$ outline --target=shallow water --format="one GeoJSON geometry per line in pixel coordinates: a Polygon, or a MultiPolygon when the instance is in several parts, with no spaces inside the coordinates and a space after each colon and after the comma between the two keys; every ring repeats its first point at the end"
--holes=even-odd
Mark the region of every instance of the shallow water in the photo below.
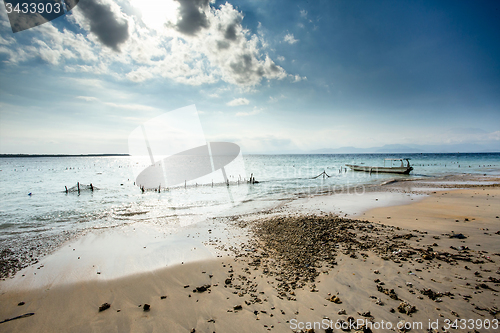
{"type": "MultiPolygon", "coordinates": [[[[382,166],[385,158],[396,158],[400,155],[388,154],[288,155],[243,155],[245,174],[229,174],[230,186],[194,180],[183,186],[167,189],[163,189],[161,193],[150,191],[143,193],[134,185],[133,166],[129,157],[32,157],[0,158],[0,248],[29,246],[35,239],[66,238],[66,234],[96,228],[110,228],[138,222],[160,227],[165,233],[172,233],[210,217],[231,214],[235,206],[238,213],[266,209],[274,206],[278,200],[292,199],[302,195],[313,195],[326,191],[352,189],[364,194],[365,186],[377,184],[393,179],[433,178],[451,174],[464,173],[500,175],[500,154],[408,154],[415,169],[410,175],[372,174],[361,172],[352,172],[343,165],[347,163],[382,166]],[[78,181],[82,185],[80,192],[65,192],[65,187],[75,186],[78,181]],[[250,184],[246,182],[252,173],[259,184],[250,184]],[[324,171],[329,177],[311,179],[324,171]],[[94,187],[94,191],[84,188],[91,183],[94,187]]],[[[215,178],[208,175],[204,180],[215,178]]]]}

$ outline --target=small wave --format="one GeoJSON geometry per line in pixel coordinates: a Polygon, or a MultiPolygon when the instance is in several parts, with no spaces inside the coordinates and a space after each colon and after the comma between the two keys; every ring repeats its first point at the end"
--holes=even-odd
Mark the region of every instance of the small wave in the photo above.
{"type": "Polygon", "coordinates": [[[140,212],[134,212],[120,213],[116,213],[116,215],[121,216],[129,217],[130,216],[141,215],[149,213],[149,211],[142,211],[140,212]]]}
{"type": "Polygon", "coordinates": [[[382,186],[396,183],[401,181],[403,180],[395,179],[392,179],[385,181],[380,184],[381,186],[382,184],[382,186]]]}
{"type": "Polygon", "coordinates": [[[6,229],[12,227],[16,227],[17,225],[13,223],[3,223],[1,224],[0,225],[0,230],[2,229],[6,229]]]}

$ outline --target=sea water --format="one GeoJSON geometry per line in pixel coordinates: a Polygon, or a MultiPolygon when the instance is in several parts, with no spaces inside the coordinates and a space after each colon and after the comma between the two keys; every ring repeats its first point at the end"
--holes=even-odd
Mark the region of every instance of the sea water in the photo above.
{"type": "MultiPolygon", "coordinates": [[[[321,194],[327,192],[353,190],[362,194],[366,186],[375,185],[394,179],[405,179],[430,178],[463,173],[500,175],[500,153],[458,154],[406,154],[414,168],[410,175],[381,174],[350,171],[344,164],[358,164],[370,166],[384,166],[384,159],[401,157],[395,154],[243,155],[244,174],[227,174],[231,184],[219,183],[198,183],[194,180],[185,185],[142,192],[135,184],[131,159],[125,156],[22,157],[0,157],[0,250],[14,246],[32,246],[33,240],[56,238],[62,234],[93,229],[102,229],[118,227],[132,223],[142,223],[154,225],[170,233],[174,233],[186,226],[211,217],[231,215],[235,211],[241,212],[271,208],[281,200],[290,200],[300,196],[321,194]],[[78,182],[82,185],[80,193],[64,189],[75,187],[78,182]],[[256,184],[247,183],[251,175],[255,176],[256,184]],[[94,190],[88,190],[91,182],[94,190]]],[[[396,160],[394,166],[401,164],[396,160]]]]}

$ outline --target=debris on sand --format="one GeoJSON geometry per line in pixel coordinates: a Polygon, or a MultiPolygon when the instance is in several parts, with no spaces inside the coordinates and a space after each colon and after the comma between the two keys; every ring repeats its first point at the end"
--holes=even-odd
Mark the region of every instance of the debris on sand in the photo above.
{"type": "Polygon", "coordinates": [[[383,293],[387,295],[392,299],[397,300],[399,299],[394,289],[390,289],[384,288],[380,285],[377,285],[377,289],[378,291],[383,293]]]}
{"type": "Polygon", "coordinates": [[[0,324],[14,320],[25,318],[29,317],[34,315],[36,313],[28,313],[15,317],[3,320],[4,321],[0,321],[0,324]]]}
{"type": "Polygon", "coordinates": [[[3,249],[0,253],[0,278],[6,278],[14,275],[18,271],[25,267],[21,262],[16,256],[14,252],[10,249],[3,249]]]}
{"type": "Polygon", "coordinates": [[[417,311],[416,307],[405,301],[404,301],[399,304],[398,309],[399,312],[402,313],[409,315],[417,311]]]}
{"type": "Polygon", "coordinates": [[[111,305],[108,303],[103,303],[99,308],[99,310],[98,308],[99,312],[105,311],[105,310],[109,309],[111,305]]]}
{"type": "Polygon", "coordinates": [[[205,285],[201,285],[203,286],[195,287],[197,288],[193,290],[193,293],[199,292],[197,293],[202,293],[208,290],[212,286],[207,284],[205,285]]]}
{"type": "Polygon", "coordinates": [[[338,296],[334,295],[330,297],[329,300],[329,301],[337,304],[341,304],[342,302],[338,296]]]}
{"type": "Polygon", "coordinates": [[[425,288],[421,290],[420,289],[421,294],[428,296],[431,300],[435,300],[438,298],[443,296],[443,294],[438,292],[433,291],[431,288],[425,288]]]}
{"type": "MultiPolygon", "coordinates": [[[[349,255],[358,254],[362,251],[371,250],[381,255],[390,255],[395,249],[407,247],[406,240],[411,237],[388,226],[376,225],[368,221],[354,220],[342,218],[332,215],[305,215],[301,216],[278,216],[259,220],[253,225],[252,230],[255,237],[248,246],[259,250],[250,253],[244,252],[236,255],[249,258],[249,265],[261,268],[265,275],[279,277],[278,290],[282,292],[281,297],[286,297],[293,289],[302,288],[308,284],[312,284],[320,274],[321,270],[331,268],[337,265],[336,258],[338,254],[349,255]]],[[[226,279],[225,283],[229,284],[232,280],[226,279]]]]}
{"type": "MultiPolygon", "coordinates": [[[[391,260],[397,263],[404,261],[422,260],[422,254],[430,261],[438,259],[450,262],[455,260],[451,254],[432,252],[432,247],[418,248],[411,247],[409,242],[425,233],[414,229],[411,234],[406,230],[360,220],[341,218],[332,214],[326,215],[311,215],[278,216],[266,217],[255,221],[250,225],[243,221],[235,221],[242,227],[249,227],[253,236],[241,249],[233,248],[234,256],[247,262],[246,274],[256,271],[266,277],[271,277],[277,282],[271,285],[278,293],[277,298],[296,301],[296,289],[307,289],[316,292],[315,282],[321,273],[327,272],[337,265],[337,256],[342,255],[352,257],[357,260],[367,259],[366,251],[370,251],[386,260],[391,260]],[[249,247],[254,251],[244,251],[249,247]]],[[[234,293],[240,296],[249,295],[253,299],[246,301],[251,304],[263,302],[263,298],[256,293],[258,286],[244,275],[230,274],[224,281],[224,287],[235,289],[234,293]]],[[[380,282],[376,289],[395,300],[400,299],[394,290],[383,288],[384,283],[380,282]]],[[[341,305],[340,297],[330,295],[325,299],[341,305]]],[[[373,273],[384,274],[380,269],[375,269],[373,273]]],[[[204,292],[197,289],[192,292],[204,292]]]]}

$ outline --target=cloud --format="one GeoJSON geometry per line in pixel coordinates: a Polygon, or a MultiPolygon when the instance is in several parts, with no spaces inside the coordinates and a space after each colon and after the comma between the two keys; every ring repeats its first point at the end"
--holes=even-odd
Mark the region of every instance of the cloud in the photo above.
{"type": "Polygon", "coordinates": [[[89,30],[96,35],[100,42],[116,51],[119,51],[119,45],[125,42],[129,37],[128,26],[128,22],[119,16],[112,10],[110,5],[98,2],[97,0],[87,0],[79,2],[78,8],[86,19],[89,26],[89,30]]]}
{"type": "Polygon", "coordinates": [[[429,144],[433,145],[438,144],[498,144],[500,141],[500,131],[488,132],[479,128],[452,128],[448,129],[429,133],[421,138],[419,138],[419,144],[429,144]]]}
{"type": "Polygon", "coordinates": [[[220,73],[223,80],[229,83],[242,86],[253,86],[260,83],[263,78],[280,80],[286,77],[286,73],[283,68],[277,66],[271,58],[267,55],[261,55],[261,48],[266,44],[261,35],[251,35],[248,30],[244,29],[241,23],[243,19],[243,15],[230,4],[226,3],[217,9],[212,9],[211,24],[210,28],[205,33],[201,47],[210,63],[220,70],[220,73]]]}
{"type": "Polygon", "coordinates": [[[303,9],[304,10],[300,10],[300,16],[304,18],[306,18],[308,13],[307,11],[303,9]]]}
{"type": "Polygon", "coordinates": [[[41,41],[37,41],[35,42],[39,47],[39,49],[38,49],[40,57],[44,60],[52,64],[52,65],[56,65],[58,64],[61,57],[61,53],[60,51],[51,49],[45,42],[41,41]]]}
{"type": "Polygon", "coordinates": [[[209,20],[206,14],[209,10],[209,0],[176,0],[179,2],[180,6],[179,10],[180,16],[176,25],[177,30],[182,33],[188,35],[192,36],[199,32],[201,29],[206,28],[210,25],[209,20]]]}
{"type": "Polygon", "coordinates": [[[76,96],[75,98],[88,102],[98,102],[104,105],[111,107],[125,110],[142,111],[158,111],[158,109],[147,105],[130,103],[123,104],[112,102],[107,102],[103,101],[98,98],[91,96],[76,96]]]}
{"type": "Polygon", "coordinates": [[[290,73],[290,77],[294,80],[291,82],[297,83],[295,82],[299,82],[303,80],[307,80],[307,77],[303,76],[305,77],[302,77],[298,75],[291,75],[290,73]]]}
{"type": "Polygon", "coordinates": [[[494,131],[496,132],[492,132],[488,134],[488,139],[494,141],[500,141],[500,131],[494,131]]]}
{"type": "Polygon", "coordinates": [[[76,96],[75,98],[83,100],[87,102],[100,102],[105,105],[110,107],[127,110],[142,111],[155,111],[159,110],[157,108],[141,104],[127,103],[129,104],[123,104],[111,102],[106,102],[102,101],[95,97],[89,96],[76,96]]]}
{"type": "Polygon", "coordinates": [[[282,94],[280,96],[276,96],[276,97],[273,96],[269,96],[269,102],[273,102],[273,103],[285,98],[286,97],[282,94]]]}
{"type": "Polygon", "coordinates": [[[259,109],[256,107],[254,107],[254,110],[249,112],[240,112],[236,113],[236,116],[240,117],[243,116],[251,116],[256,115],[262,112],[263,110],[264,109],[259,109]]]}
{"type": "Polygon", "coordinates": [[[284,37],[284,41],[289,43],[290,44],[294,44],[298,42],[300,40],[295,39],[293,34],[289,33],[284,37]]]}
{"type": "Polygon", "coordinates": [[[244,98],[237,98],[227,103],[228,106],[235,106],[248,105],[250,103],[248,99],[244,98]]]}
{"type": "Polygon", "coordinates": [[[158,109],[154,107],[146,106],[148,105],[134,104],[120,104],[109,102],[105,102],[104,104],[108,106],[129,110],[142,111],[157,111],[158,109]]]}
{"type": "Polygon", "coordinates": [[[14,38],[7,36],[5,36],[5,38],[1,36],[0,37],[0,45],[9,45],[15,43],[15,42],[14,38]]]}
{"type": "Polygon", "coordinates": [[[85,96],[76,96],[76,98],[84,100],[87,102],[90,102],[97,101],[99,100],[95,97],[85,96]]]}
{"type": "Polygon", "coordinates": [[[296,149],[297,147],[291,139],[284,137],[280,135],[274,135],[253,135],[245,137],[237,141],[244,151],[257,153],[262,152],[288,151],[292,149],[296,149]]]}
{"type": "Polygon", "coordinates": [[[7,57],[6,63],[12,65],[16,65],[30,60],[39,58],[53,65],[59,65],[69,60],[73,63],[76,60],[85,61],[94,64],[93,72],[96,72],[100,65],[91,42],[80,34],[77,34],[66,29],[62,32],[57,29],[50,22],[36,28],[36,37],[32,38],[30,44],[24,45],[19,42],[10,43],[9,47],[3,48],[0,44],[0,53],[5,53],[7,57]]]}
{"type": "Polygon", "coordinates": [[[126,74],[126,76],[130,81],[137,82],[142,82],[151,79],[155,76],[153,72],[152,72],[146,67],[140,67],[140,68],[134,71],[132,71],[126,74]]]}
{"type": "Polygon", "coordinates": [[[278,56],[277,59],[282,62],[285,61],[285,57],[283,56],[278,56]]]}

